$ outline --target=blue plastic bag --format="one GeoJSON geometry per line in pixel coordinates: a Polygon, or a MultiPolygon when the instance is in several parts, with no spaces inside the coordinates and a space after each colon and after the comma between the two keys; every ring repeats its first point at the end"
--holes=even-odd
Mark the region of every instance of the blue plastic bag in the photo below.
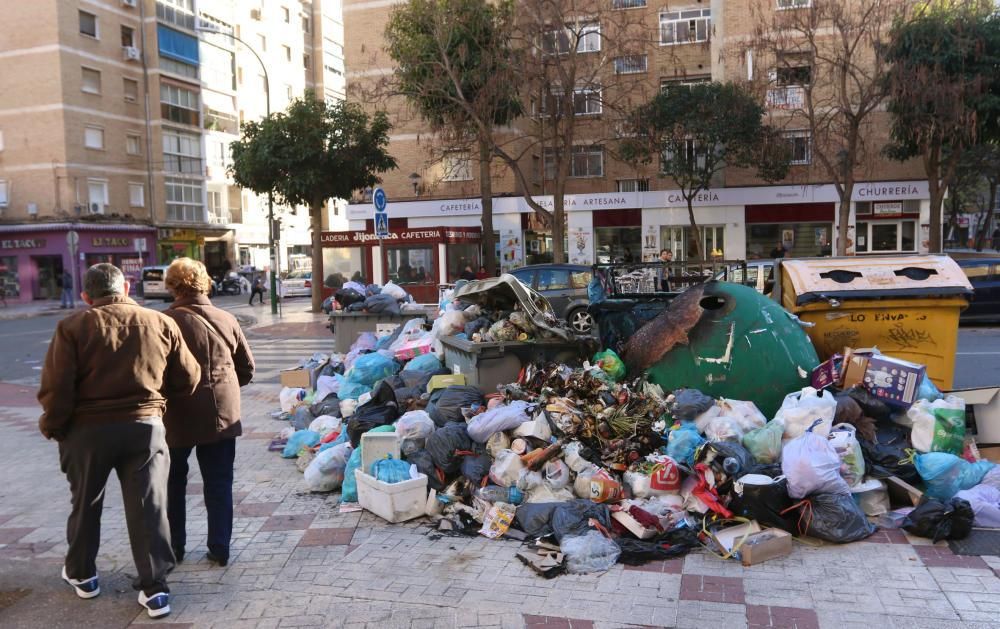
{"type": "Polygon", "coordinates": [[[394,458],[389,457],[373,462],[369,471],[370,475],[380,481],[388,483],[399,483],[410,479],[410,463],[394,458]]]}
{"type": "Polygon", "coordinates": [[[321,439],[321,435],[315,431],[305,430],[298,430],[290,436],[282,453],[282,458],[295,458],[302,449],[306,447],[313,447],[319,443],[321,439]]]}
{"type": "Polygon", "coordinates": [[[980,483],[985,475],[996,465],[986,460],[971,463],[953,454],[941,452],[932,452],[924,454],[918,454],[915,458],[915,466],[919,475],[923,479],[926,486],[926,494],[929,498],[945,501],[949,500],[959,491],[968,489],[980,483]]]}
{"type": "Polygon", "coordinates": [[[410,371],[433,372],[442,369],[443,365],[436,355],[437,354],[430,353],[417,356],[411,360],[404,366],[403,371],[410,371]]]}
{"type": "Polygon", "coordinates": [[[348,442],[349,438],[347,430],[346,429],[341,431],[340,435],[332,441],[321,445],[319,451],[321,452],[334,446],[339,445],[343,443],[348,442]]]}
{"type": "Polygon", "coordinates": [[[693,422],[684,422],[677,428],[670,431],[667,436],[666,453],[676,461],[684,462],[689,468],[694,465],[695,450],[706,440],[702,436],[693,422]]]}
{"type": "Polygon", "coordinates": [[[928,378],[925,374],[919,385],[917,398],[932,402],[943,398],[944,396],[929,377],[928,378]]]}
{"type": "Polygon", "coordinates": [[[378,353],[370,353],[359,356],[346,376],[348,382],[364,384],[370,387],[380,380],[395,374],[400,370],[399,364],[389,358],[378,353]]]}
{"type": "Polygon", "coordinates": [[[341,503],[356,503],[358,500],[357,483],[355,471],[361,467],[362,455],[362,447],[354,449],[347,463],[345,470],[345,475],[342,487],[341,503]]]}
{"type": "Polygon", "coordinates": [[[338,398],[342,400],[352,399],[353,400],[357,400],[362,395],[371,391],[372,389],[370,386],[363,384],[351,382],[345,382],[341,387],[338,393],[338,398]]]}

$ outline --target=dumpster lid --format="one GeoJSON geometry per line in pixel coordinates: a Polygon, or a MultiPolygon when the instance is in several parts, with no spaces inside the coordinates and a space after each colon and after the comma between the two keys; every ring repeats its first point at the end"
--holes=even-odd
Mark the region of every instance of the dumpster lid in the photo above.
{"type": "Polygon", "coordinates": [[[478,304],[486,308],[502,310],[520,309],[528,315],[536,326],[566,340],[571,338],[569,331],[562,327],[555,315],[551,305],[545,297],[523,284],[513,275],[504,273],[498,277],[470,282],[456,289],[453,296],[456,301],[478,304]]]}
{"type": "Polygon", "coordinates": [[[940,255],[912,255],[910,256],[846,257],[783,260],[780,264],[782,274],[788,276],[795,294],[795,304],[800,305],[832,298],[898,297],[918,297],[960,295],[971,295],[973,291],[968,279],[957,263],[951,257],[940,255]]]}

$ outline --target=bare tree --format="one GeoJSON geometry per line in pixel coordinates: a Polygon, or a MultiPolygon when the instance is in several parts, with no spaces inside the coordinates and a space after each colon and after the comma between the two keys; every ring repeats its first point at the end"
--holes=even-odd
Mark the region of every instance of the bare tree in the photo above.
{"type": "Polygon", "coordinates": [[[895,21],[903,16],[911,2],[904,0],[814,0],[806,6],[775,10],[773,0],[758,0],[751,8],[754,24],[751,37],[728,51],[749,60],[753,80],[764,88],[774,126],[807,132],[811,146],[811,165],[835,186],[839,200],[837,255],[847,254],[852,196],[856,182],[871,173],[885,141],[875,124],[887,94],[885,78],[887,63],[882,54],[883,46],[895,21]]]}

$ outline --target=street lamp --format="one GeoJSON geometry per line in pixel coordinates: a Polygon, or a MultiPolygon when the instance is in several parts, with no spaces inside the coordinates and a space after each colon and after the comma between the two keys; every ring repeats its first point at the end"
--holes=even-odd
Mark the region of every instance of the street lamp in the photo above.
{"type": "MultiPolygon", "coordinates": [[[[268,190],[268,236],[269,256],[271,269],[270,278],[270,295],[271,315],[278,314],[277,275],[278,270],[277,261],[276,240],[273,201],[273,193],[268,190]]],[[[214,28],[207,27],[203,24],[196,24],[195,31],[222,35],[228,37],[241,44],[252,53],[260,64],[263,72],[266,97],[266,118],[271,119],[269,76],[266,67],[258,53],[248,44],[234,34],[214,28]]]]}
{"type": "Polygon", "coordinates": [[[410,174],[408,178],[411,182],[413,186],[414,195],[419,197],[419,186],[422,176],[415,172],[410,174]]]}

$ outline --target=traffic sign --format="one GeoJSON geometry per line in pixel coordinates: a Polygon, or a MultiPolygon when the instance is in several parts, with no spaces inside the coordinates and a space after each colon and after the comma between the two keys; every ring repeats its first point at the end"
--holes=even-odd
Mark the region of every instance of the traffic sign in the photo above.
{"type": "Polygon", "coordinates": [[[74,248],[78,245],[79,239],[79,234],[75,230],[71,230],[67,232],[66,237],[67,244],[72,248],[74,248]]]}
{"type": "Polygon", "coordinates": [[[372,197],[375,210],[376,213],[383,213],[386,211],[387,199],[385,192],[382,188],[375,188],[372,197]]]}
{"type": "Polygon", "coordinates": [[[385,212],[376,212],[374,216],[375,231],[377,239],[382,239],[387,238],[389,234],[388,217],[385,212]]]}

